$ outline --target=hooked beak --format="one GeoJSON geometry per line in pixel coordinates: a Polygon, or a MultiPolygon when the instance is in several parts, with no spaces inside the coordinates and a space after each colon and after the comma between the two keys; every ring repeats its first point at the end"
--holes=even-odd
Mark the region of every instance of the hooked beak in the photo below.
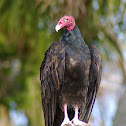
{"type": "Polygon", "coordinates": [[[56,32],[57,32],[61,29],[59,25],[56,25],[55,28],[56,32]]]}

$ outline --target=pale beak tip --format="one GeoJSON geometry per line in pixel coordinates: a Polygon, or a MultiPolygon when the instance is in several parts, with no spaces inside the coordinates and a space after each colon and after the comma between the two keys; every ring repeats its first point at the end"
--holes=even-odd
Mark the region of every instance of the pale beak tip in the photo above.
{"type": "Polygon", "coordinates": [[[57,33],[60,29],[60,26],[58,25],[56,25],[55,29],[57,33]]]}

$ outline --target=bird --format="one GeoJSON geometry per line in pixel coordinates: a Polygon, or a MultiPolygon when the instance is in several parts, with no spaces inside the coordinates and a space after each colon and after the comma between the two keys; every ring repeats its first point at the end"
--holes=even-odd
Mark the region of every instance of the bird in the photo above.
{"type": "Polygon", "coordinates": [[[60,29],[64,29],[62,36],[60,41],[55,41],[57,42],[52,43],[48,50],[46,51],[42,62],[40,68],[41,93],[42,105],[44,116],[45,126],[62,126],[69,125],[73,126],[80,125],[80,126],[88,124],[89,119],[91,114],[96,97],[99,87],[101,81],[102,69],[102,63],[100,54],[98,49],[95,44],[90,44],[88,47],[83,39],[79,29],[75,23],[73,16],[69,15],[65,15],[59,20],[54,29],[58,32],[60,29]]]}

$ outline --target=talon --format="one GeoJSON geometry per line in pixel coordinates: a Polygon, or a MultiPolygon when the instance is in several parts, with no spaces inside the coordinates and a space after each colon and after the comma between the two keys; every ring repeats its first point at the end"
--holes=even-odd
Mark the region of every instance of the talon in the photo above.
{"type": "Polygon", "coordinates": [[[75,115],[71,122],[75,125],[74,126],[80,125],[81,126],[88,126],[88,124],[78,119],[78,106],[75,106],[75,115]]]}
{"type": "Polygon", "coordinates": [[[61,125],[59,126],[63,126],[68,125],[73,126],[73,125],[69,119],[68,118],[64,118],[64,119],[61,125]]]}
{"type": "Polygon", "coordinates": [[[63,109],[64,107],[64,119],[61,125],[59,126],[63,126],[68,125],[73,126],[72,122],[69,120],[67,110],[67,104],[64,104],[63,109]]]}
{"type": "Polygon", "coordinates": [[[76,119],[75,119],[73,121],[72,119],[72,123],[74,124],[74,126],[80,125],[81,126],[88,126],[88,124],[80,120],[76,119]]]}

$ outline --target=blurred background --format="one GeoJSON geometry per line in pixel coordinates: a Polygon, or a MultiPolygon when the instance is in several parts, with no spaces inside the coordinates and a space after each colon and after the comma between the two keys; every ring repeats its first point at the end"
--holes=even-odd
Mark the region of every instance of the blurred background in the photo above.
{"type": "Polygon", "coordinates": [[[125,126],[126,122],[126,94],[125,90],[126,82],[126,36],[126,0],[0,0],[0,126],[44,126],[43,121],[43,117],[41,103],[41,96],[39,74],[39,70],[41,62],[43,59],[44,53],[48,48],[52,42],[59,40],[64,30],[60,30],[57,34],[54,29],[54,28],[58,20],[63,16],[67,14],[73,15],[87,45],[91,43],[95,43],[99,49],[102,57],[103,71],[101,84],[95,104],[91,117],[90,122],[91,126],[125,126]]]}

